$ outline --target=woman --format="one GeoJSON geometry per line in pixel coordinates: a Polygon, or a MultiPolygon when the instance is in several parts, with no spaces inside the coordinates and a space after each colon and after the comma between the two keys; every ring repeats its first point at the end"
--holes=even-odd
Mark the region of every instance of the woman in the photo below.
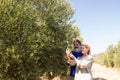
{"type": "MultiPolygon", "coordinates": [[[[76,66],[76,71],[74,80],[92,80],[92,75],[91,71],[92,63],[92,56],[90,54],[90,47],[88,45],[84,44],[81,46],[81,49],[83,56],[78,58],[77,59],[74,55],[70,54],[69,56],[75,60],[77,65],[76,66]]],[[[69,51],[68,50],[68,52],[69,52],[69,51]]]]}

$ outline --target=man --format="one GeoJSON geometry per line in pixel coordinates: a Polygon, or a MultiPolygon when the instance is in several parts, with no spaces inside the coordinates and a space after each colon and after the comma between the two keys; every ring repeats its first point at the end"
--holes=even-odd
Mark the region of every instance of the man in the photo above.
{"type": "Polygon", "coordinates": [[[81,42],[78,40],[74,40],[73,45],[74,43],[74,49],[71,53],[69,49],[66,49],[66,56],[68,60],[68,63],[71,65],[70,70],[70,75],[73,80],[74,80],[75,73],[76,69],[76,64],[75,66],[76,62],[75,64],[74,61],[69,57],[69,53],[73,54],[76,58],[81,57],[82,57],[81,46],[81,42]]]}

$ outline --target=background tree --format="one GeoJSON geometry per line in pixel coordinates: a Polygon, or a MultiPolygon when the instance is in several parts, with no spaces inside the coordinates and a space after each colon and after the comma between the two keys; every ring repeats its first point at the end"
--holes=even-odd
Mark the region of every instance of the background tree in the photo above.
{"type": "Polygon", "coordinates": [[[119,63],[120,65],[120,57],[119,59],[120,55],[120,42],[117,43],[119,44],[113,45],[109,45],[105,52],[98,54],[94,59],[96,63],[98,63],[111,67],[120,67],[119,63]]]}
{"type": "Polygon", "coordinates": [[[76,37],[80,36],[78,28],[77,29],[73,28],[73,24],[71,20],[72,17],[74,13],[74,11],[71,6],[71,5],[68,1],[62,0],[0,0],[0,51],[0,78],[6,80],[17,80],[15,79],[22,80],[38,80],[41,75],[42,77],[42,74],[47,73],[51,78],[55,76],[60,75],[66,72],[68,67],[64,61],[65,49],[67,46],[67,41],[69,41],[71,45],[73,40],[73,38],[78,38],[76,37]],[[50,75],[51,71],[53,75],[50,75]]]}

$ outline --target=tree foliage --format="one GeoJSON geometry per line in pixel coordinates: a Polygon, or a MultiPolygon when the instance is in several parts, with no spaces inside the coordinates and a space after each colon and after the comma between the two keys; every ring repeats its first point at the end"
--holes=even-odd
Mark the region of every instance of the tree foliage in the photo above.
{"type": "Polygon", "coordinates": [[[73,24],[71,23],[71,19],[74,13],[74,11],[71,6],[69,2],[64,0],[0,0],[0,51],[0,79],[9,80],[38,80],[40,76],[46,72],[48,75],[52,72],[54,74],[49,76],[52,77],[57,75],[62,74],[67,71],[67,66],[64,61],[64,56],[65,48],[67,47],[67,43],[65,42],[70,41],[68,42],[72,43],[72,39],[75,38],[80,37],[80,39],[82,39],[80,36],[78,28],[76,31],[75,26],[73,29],[73,24]]]}
{"type": "Polygon", "coordinates": [[[105,65],[111,67],[120,67],[120,57],[119,59],[120,55],[120,42],[117,43],[119,44],[113,45],[109,45],[105,52],[102,53],[97,55],[96,59],[95,57],[95,62],[105,65]]]}

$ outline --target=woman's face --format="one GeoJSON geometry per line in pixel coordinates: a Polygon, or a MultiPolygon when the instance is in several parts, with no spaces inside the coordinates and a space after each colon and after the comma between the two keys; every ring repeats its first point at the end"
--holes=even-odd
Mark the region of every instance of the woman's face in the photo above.
{"type": "Polygon", "coordinates": [[[84,55],[86,55],[88,53],[88,49],[84,46],[81,46],[81,50],[84,55]]]}

